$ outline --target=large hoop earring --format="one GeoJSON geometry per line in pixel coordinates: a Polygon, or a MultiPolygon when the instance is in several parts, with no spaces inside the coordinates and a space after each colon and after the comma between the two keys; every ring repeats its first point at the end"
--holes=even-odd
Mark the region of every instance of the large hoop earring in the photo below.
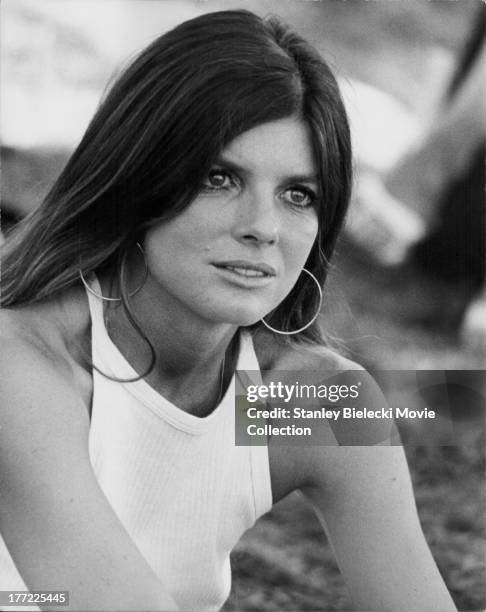
{"type": "Polygon", "coordinates": [[[264,321],[264,317],[259,320],[264,324],[264,326],[273,332],[282,335],[294,335],[300,333],[305,330],[312,325],[319,315],[321,310],[323,298],[323,293],[320,285],[316,277],[307,269],[303,268],[302,271],[307,273],[310,276],[317,286],[319,294],[319,303],[316,312],[310,321],[305,325],[297,330],[289,331],[278,330],[274,328],[264,321]]]}
{"type": "MultiPolygon", "coordinates": [[[[86,290],[94,296],[104,301],[115,302],[119,302],[123,300],[121,298],[106,297],[92,289],[86,280],[81,269],[80,268],[79,275],[81,280],[86,290]]],[[[136,245],[142,254],[144,260],[145,268],[144,275],[141,284],[133,291],[129,293],[129,297],[133,297],[137,293],[139,292],[144,285],[148,275],[148,268],[146,259],[144,251],[140,243],[137,241],[136,245]]]]}

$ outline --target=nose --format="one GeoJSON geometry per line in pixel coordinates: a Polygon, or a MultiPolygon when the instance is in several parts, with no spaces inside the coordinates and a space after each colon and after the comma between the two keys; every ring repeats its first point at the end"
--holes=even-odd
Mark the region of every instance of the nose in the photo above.
{"type": "Polygon", "coordinates": [[[261,192],[261,193],[246,194],[245,197],[241,198],[236,220],[234,226],[234,236],[239,242],[248,243],[252,243],[256,245],[272,245],[277,243],[279,239],[280,229],[280,223],[277,206],[272,193],[261,192]]]}

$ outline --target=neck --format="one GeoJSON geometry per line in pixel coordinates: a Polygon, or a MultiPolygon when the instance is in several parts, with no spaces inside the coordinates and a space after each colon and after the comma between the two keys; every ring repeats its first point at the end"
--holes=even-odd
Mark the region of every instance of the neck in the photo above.
{"type": "MultiPolygon", "coordinates": [[[[129,298],[128,302],[132,313],[150,342],[155,352],[156,360],[154,375],[159,378],[174,381],[197,377],[205,377],[209,379],[220,376],[221,366],[226,354],[226,364],[230,365],[231,361],[228,350],[238,328],[233,325],[217,323],[202,318],[188,308],[185,308],[148,275],[142,288],[129,298]]],[[[148,344],[134,327],[120,302],[107,303],[106,317],[109,334],[138,373],[147,369],[151,354],[148,344]]],[[[112,275],[100,279],[103,295],[119,295],[120,291],[117,282],[111,283],[112,275]]],[[[129,292],[138,286],[143,275],[143,271],[127,268],[127,285],[129,292]]]]}

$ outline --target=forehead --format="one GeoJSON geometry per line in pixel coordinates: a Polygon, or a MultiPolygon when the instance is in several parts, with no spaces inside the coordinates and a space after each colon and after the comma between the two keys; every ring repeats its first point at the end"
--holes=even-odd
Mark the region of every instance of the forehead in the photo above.
{"type": "Polygon", "coordinates": [[[316,175],[316,171],[308,125],[296,118],[286,118],[262,124],[239,135],[221,152],[223,158],[250,171],[259,171],[279,175],[296,175],[311,176],[316,175]]]}

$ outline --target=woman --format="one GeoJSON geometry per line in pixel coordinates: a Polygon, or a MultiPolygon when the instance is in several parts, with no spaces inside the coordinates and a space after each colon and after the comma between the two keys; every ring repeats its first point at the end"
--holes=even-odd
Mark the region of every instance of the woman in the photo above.
{"type": "Polygon", "coordinates": [[[71,610],[219,610],[230,590],[229,552],[243,532],[276,501],[298,488],[310,499],[330,535],[357,609],[441,612],[455,609],[427,548],[417,518],[405,460],[401,448],[305,446],[286,449],[277,445],[244,447],[234,446],[233,374],[235,369],[344,371],[358,367],[327,351],[315,322],[328,263],[346,212],[351,182],[350,140],[346,117],[334,76],[310,46],[276,20],[263,20],[244,10],[207,14],[182,24],[152,43],[118,79],[97,112],[86,133],[46,200],[7,241],[3,260],[2,337],[1,495],[0,529],[4,539],[2,589],[69,589],[71,610]],[[283,331],[290,342],[277,342],[283,331]]]}

